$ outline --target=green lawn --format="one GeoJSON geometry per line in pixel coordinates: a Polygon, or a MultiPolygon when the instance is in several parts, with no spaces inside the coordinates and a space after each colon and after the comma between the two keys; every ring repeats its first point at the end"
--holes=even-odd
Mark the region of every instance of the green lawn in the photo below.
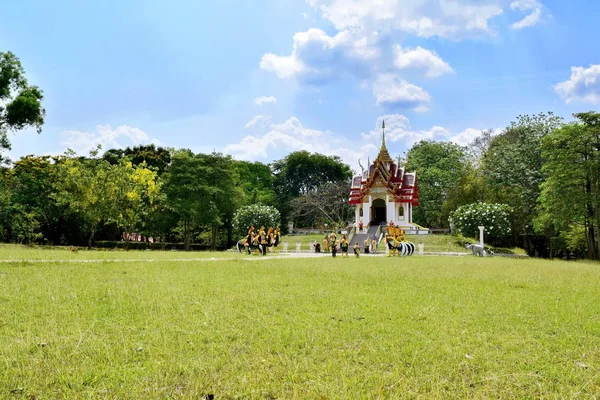
{"type": "MultiPolygon", "coordinates": [[[[600,263],[465,257],[359,258],[264,259],[229,253],[233,260],[209,261],[171,261],[171,253],[137,252],[156,261],[147,263],[137,261],[46,263],[16,262],[0,264],[0,398],[15,399],[91,398],[130,399],[198,398],[213,393],[216,399],[243,399],[484,398],[594,398],[600,395],[600,263]]],[[[14,259],[31,257],[21,248],[13,247],[14,259]]],[[[103,252],[105,256],[122,257],[123,252],[103,252]]],[[[223,254],[203,253],[209,259],[223,254]]]]}

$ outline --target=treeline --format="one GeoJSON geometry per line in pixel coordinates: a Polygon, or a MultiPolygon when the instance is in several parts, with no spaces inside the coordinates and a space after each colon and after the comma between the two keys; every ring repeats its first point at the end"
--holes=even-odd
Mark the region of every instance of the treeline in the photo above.
{"type": "Polygon", "coordinates": [[[189,150],[176,150],[147,145],[121,150],[112,148],[101,155],[99,149],[84,157],[70,152],[60,156],[27,156],[0,170],[0,240],[7,242],[87,246],[106,245],[105,241],[114,242],[138,240],[166,243],[182,243],[184,248],[225,248],[235,243],[244,228],[233,226],[233,217],[236,210],[245,205],[262,204],[277,208],[281,215],[282,230],[286,230],[288,221],[293,220],[299,225],[318,224],[343,225],[351,215],[345,201],[352,171],[338,158],[298,151],[269,165],[258,162],[239,161],[220,153],[196,154],[189,150]],[[337,188],[337,197],[309,216],[300,216],[293,213],[295,202],[325,188],[329,191],[337,188]],[[340,214],[333,211],[338,209],[347,210],[340,214]]]}
{"type": "MultiPolygon", "coordinates": [[[[352,171],[339,158],[303,151],[295,152],[270,164],[240,161],[219,153],[196,154],[188,150],[167,149],[150,145],[124,149],[110,149],[101,155],[98,150],[84,157],[70,152],[60,156],[26,156],[0,170],[0,240],[7,242],[91,246],[97,243],[104,246],[106,241],[152,240],[162,243],[180,243],[181,248],[227,248],[238,239],[246,228],[234,226],[234,213],[245,205],[260,204],[276,208],[281,215],[280,226],[285,233],[289,222],[298,227],[342,228],[353,222],[354,212],[347,202],[352,171]]],[[[503,244],[524,246],[531,255],[546,257],[572,254],[597,260],[600,225],[600,113],[576,113],[574,122],[566,123],[551,113],[520,117],[500,133],[486,131],[466,147],[449,142],[421,141],[408,150],[405,165],[408,170],[417,172],[420,206],[414,209],[413,221],[429,228],[448,228],[450,215],[461,206],[480,202],[509,205],[511,234],[503,239],[503,244]]]]}
{"type": "Polygon", "coordinates": [[[450,214],[460,206],[479,202],[509,205],[512,211],[510,218],[511,235],[505,239],[505,244],[523,246],[531,255],[549,257],[573,255],[593,259],[599,259],[600,205],[600,114],[592,112],[574,114],[574,122],[567,123],[551,113],[519,117],[498,135],[488,130],[466,147],[447,142],[421,141],[407,153],[407,170],[417,170],[420,206],[414,209],[414,222],[429,227],[447,227],[450,214]]]}

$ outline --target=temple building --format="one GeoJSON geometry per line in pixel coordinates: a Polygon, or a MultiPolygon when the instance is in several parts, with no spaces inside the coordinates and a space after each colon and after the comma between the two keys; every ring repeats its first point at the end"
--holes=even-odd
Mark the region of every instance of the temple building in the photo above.
{"type": "Polygon", "coordinates": [[[393,160],[388,151],[385,142],[385,121],[382,126],[383,131],[381,148],[377,157],[360,175],[353,178],[349,199],[349,203],[355,207],[355,226],[359,226],[362,221],[364,227],[393,223],[403,228],[408,233],[427,233],[427,229],[415,225],[412,221],[413,206],[418,206],[418,193],[416,172],[406,172],[404,167],[399,167],[400,163],[393,160]]]}

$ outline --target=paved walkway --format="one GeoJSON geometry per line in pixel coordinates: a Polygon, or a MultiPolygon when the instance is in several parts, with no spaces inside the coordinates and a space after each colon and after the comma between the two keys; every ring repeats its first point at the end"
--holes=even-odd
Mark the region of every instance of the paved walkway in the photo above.
{"type": "MultiPolygon", "coordinates": [[[[113,259],[109,258],[105,259],[76,259],[0,259],[0,263],[18,263],[22,262],[33,263],[110,263],[133,262],[144,262],[148,263],[161,262],[210,262],[240,260],[258,261],[260,260],[310,258],[323,258],[327,257],[332,258],[330,253],[289,252],[280,252],[276,254],[269,254],[265,256],[257,255],[253,255],[249,256],[245,254],[232,253],[232,257],[215,258],[217,257],[191,258],[161,258],[155,259],[151,258],[129,259],[117,258],[113,259]]],[[[418,257],[425,256],[467,256],[471,253],[441,252],[425,252],[422,256],[417,253],[413,255],[418,257]]],[[[377,253],[375,254],[361,254],[360,257],[387,257],[386,253],[377,253]]],[[[349,254],[349,257],[355,257],[354,254],[349,254]]],[[[338,253],[338,257],[341,257],[341,253],[338,253]]]]}

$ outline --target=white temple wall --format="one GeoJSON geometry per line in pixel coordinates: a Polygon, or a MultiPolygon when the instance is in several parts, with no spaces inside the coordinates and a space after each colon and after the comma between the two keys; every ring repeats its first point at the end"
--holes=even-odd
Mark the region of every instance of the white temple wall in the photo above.
{"type": "Polygon", "coordinates": [[[372,200],[370,195],[369,195],[366,203],[363,203],[363,217],[362,219],[365,226],[366,226],[370,223],[371,219],[371,208],[372,200]]]}
{"type": "Polygon", "coordinates": [[[396,203],[394,202],[386,201],[386,223],[389,223],[389,221],[394,221],[395,224],[397,221],[396,203]]]}

